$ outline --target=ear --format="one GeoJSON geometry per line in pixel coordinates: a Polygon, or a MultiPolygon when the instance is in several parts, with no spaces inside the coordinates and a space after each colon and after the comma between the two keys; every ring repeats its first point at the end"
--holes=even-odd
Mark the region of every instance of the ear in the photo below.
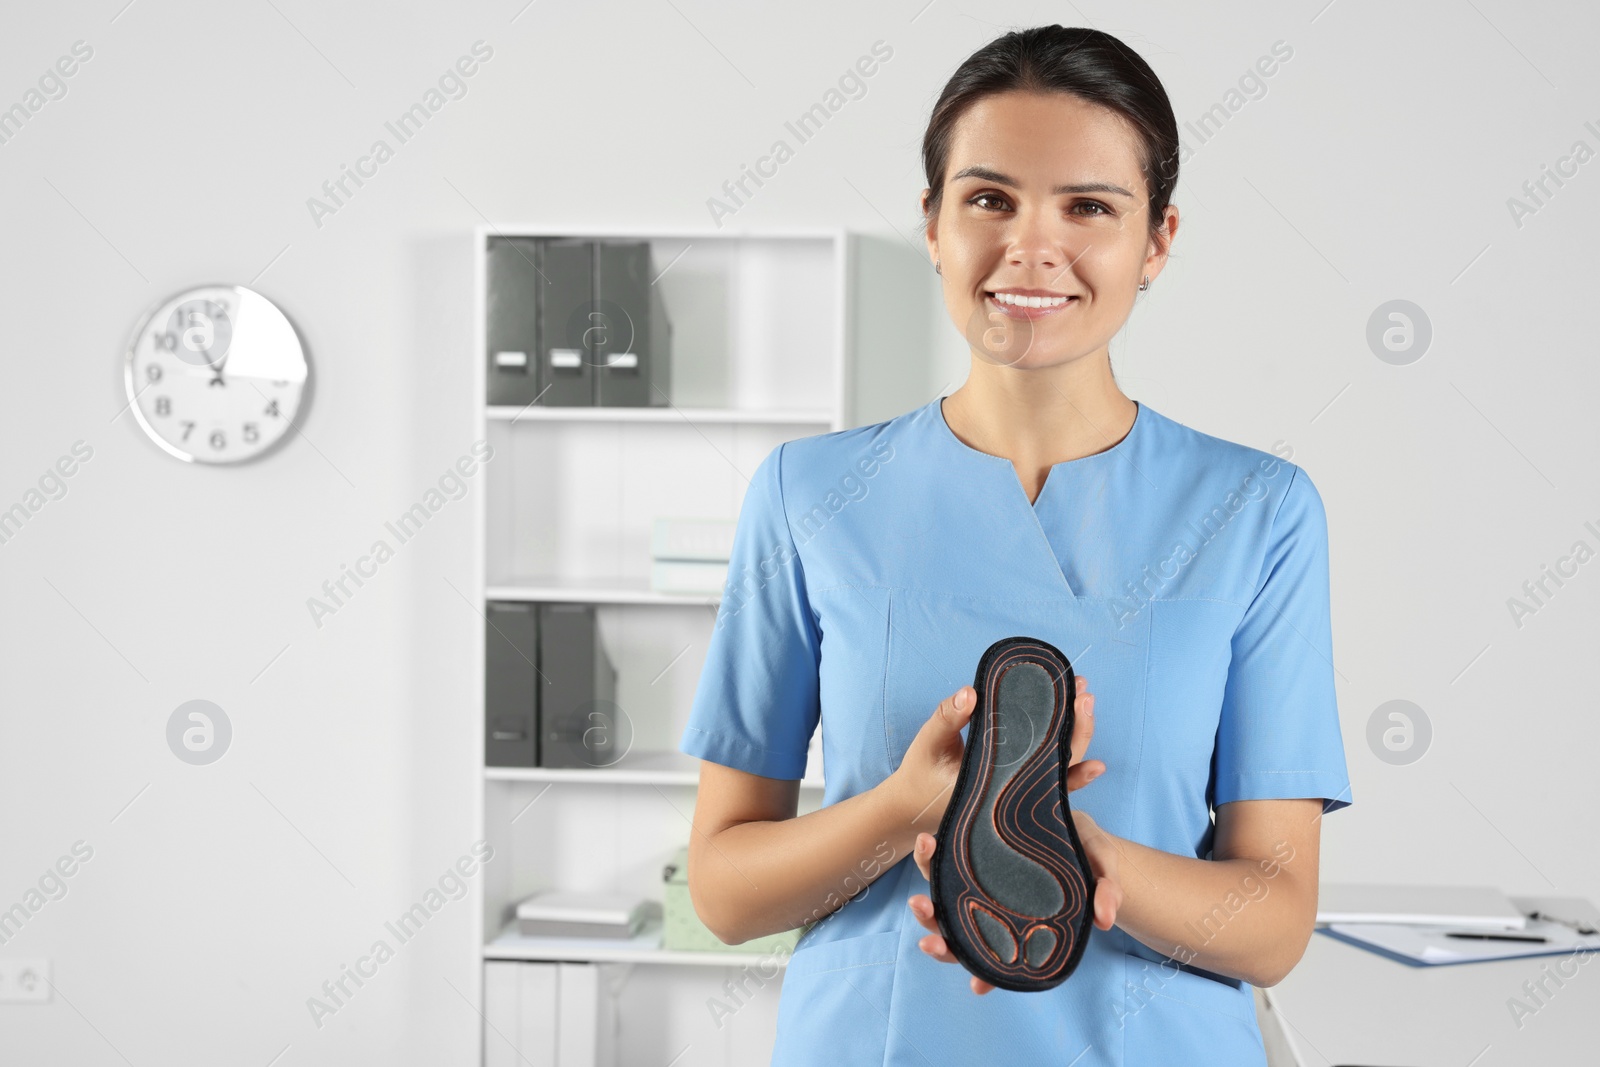
{"type": "MultiPolygon", "coordinates": [[[[936,227],[930,224],[925,227],[925,240],[928,251],[930,264],[936,263],[939,259],[937,239],[934,232],[936,227]]],[[[919,212],[925,219],[927,215],[929,199],[931,195],[931,189],[925,188],[919,199],[919,212]]]]}
{"type": "Polygon", "coordinates": [[[1153,283],[1164,267],[1179,225],[1179,209],[1174,205],[1168,205],[1164,212],[1162,226],[1164,232],[1160,244],[1154,237],[1149,241],[1143,273],[1148,275],[1153,283]]]}

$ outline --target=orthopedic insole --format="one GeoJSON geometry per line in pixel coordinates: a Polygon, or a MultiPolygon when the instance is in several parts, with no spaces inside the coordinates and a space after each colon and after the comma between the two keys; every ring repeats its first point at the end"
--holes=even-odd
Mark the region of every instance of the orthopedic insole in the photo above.
{"type": "Polygon", "coordinates": [[[1066,781],[1074,720],[1075,678],[1071,665],[1055,647],[1039,639],[1018,636],[997,641],[981,656],[974,683],[977,697],[954,790],[941,821],[931,864],[930,894],[938,924],[952,953],[971,973],[999,988],[1037,992],[1061,984],[1077,966],[1092,928],[1091,868],[1071,819],[1066,781]]]}

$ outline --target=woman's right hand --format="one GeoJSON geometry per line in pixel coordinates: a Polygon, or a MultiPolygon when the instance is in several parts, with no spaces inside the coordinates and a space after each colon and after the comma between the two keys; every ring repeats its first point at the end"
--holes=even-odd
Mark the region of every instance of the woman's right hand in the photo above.
{"type": "Polygon", "coordinates": [[[939,825],[960,767],[964,747],[960,732],[968,724],[976,702],[976,694],[973,686],[963,686],[940,703],[912,740],[899,766],[891,775],[901,800],[901,809],[910,822],[913,834],[922,831],[933,832],[939,825]]]}
{"type": "MultiPolygon", "coordinates": [[[[968,725],[976,700],[975,689],[965,685],[939,704],[912,741],[899,767],[890,775],[914,832],[935,833],[943,816],[960,767],[964,746],[960,731],[968,725]]],[[[1104,761],[1084,759],[1094,730],[1094,695],[1087,691],[1087,679],[1076,676],[1075,717],[1067,782],[1069,791],[1081,788],[1106,770],[1104,761]]]]}

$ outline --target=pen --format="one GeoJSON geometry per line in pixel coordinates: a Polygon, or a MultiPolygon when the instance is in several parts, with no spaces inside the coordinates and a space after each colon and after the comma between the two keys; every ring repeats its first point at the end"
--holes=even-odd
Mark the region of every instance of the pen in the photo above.
{"type": "Polygon", "coordinates": [[[1542,936],[1481,933],[1449,932],[1445,936],[1453,938],[1526,942],[1547,943],[1548,939],[1542,936]]]}

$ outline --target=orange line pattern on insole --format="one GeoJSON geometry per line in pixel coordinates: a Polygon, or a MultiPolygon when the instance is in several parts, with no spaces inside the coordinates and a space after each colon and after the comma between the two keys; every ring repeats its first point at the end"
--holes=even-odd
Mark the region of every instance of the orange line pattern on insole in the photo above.
{"type": "Polygon", "coordinates": [[[1019,645],[1007,650],[988,672],[984,704],[990,711],[977,773],[985,795],[993,780],[995,752],[994,723],[1000,684],[1006,673],[1018,664],[1031,663],[1044,667],[1051,676],[1054,702],[1045,742],[1037,747],[996,798],[991,815],[994,831],[1003,843],[1050,874],[1060,887],[1064,904],[1054,915],[1041,917],[1022,914],[979,892],[971,861],[970,834],[981,802],[967,806],[957,821],[954,857],[965,883],[953,910],[969,945],[983,950],[997,973],[1027,980],[1047,980],[1062,972],[1077,940],[1075,927],[1063,919],[1081,918],[1088,890],[1078,865],[1065,858],[1075,853],[1067,834],[1060,792],[1065,755],[1056,741],[1067,710],[1066,701],[1073,698],[1048,651],[1037,645],[1019,645]],[[979,909],[1000,923],[1013,939],[1011,960],[1000,959],[980,930],[975,916],[979,909]],[[1052,950],[1038,965],[1028,963],[1027,939],[1043,928],[1055,934],[1052,950]],[[1041,838],[1058,842],[1061,850],[1041,846],[1041,838]]]}

